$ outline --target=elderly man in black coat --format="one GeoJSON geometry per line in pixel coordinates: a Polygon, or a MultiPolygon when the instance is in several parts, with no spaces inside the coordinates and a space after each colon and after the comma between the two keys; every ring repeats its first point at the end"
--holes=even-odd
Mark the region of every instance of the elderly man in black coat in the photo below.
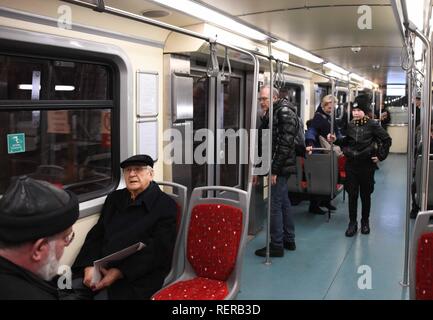
{"type": "MultiPolygon", "coordinates": [[[[280,257],[284,256],[284,249],[292,251],[296,250],[295,237],[295,229],[293,213],[288,195],[288,179],[290,175],[295,169],[296,160],[295,139],[300,124],[296,112],[296,107],[285,98],[279,99],[277,90],[273,87],[272,94],[273,97],[271,102],[269,98],[271,90],[269,86],[263,86],[260,90],[259,101],[264,112],[261,129],[269,129],[269,105],[273,102],[272,149],[271,178],[271,219],[270,224],[271,230],[270,257],[280,257]]],[[[262,257],[266,256],[266,247],[255,251],[255,254],[262,257]]]]}
{"type": "Polygon", "coordinates": [[[146,155],[137,155],[129,158],[121,163],[126,185],[125,189],[117,190],[108,195],[97,223],[89,232],[73,267],[74,273],[82,274],[84,286],[91,290],[100,297],[111,299],[149,299],[153,293],[161,288],[164,280],[170,269],[176,234],[176,204],[170,197],[160,190],[159,186],[153,181],[153,159],[146,155]],[[106,269],[102,269],[102,279],[96,283],[91,283],[94,271],[93,261],[116,252],[134,244],[140,241],[146,245],[143,249],[118,262],[110,264],[106,269]]]}
{"type": "Polygon", "coordinates": [[[58,289],[51,281],[57,274],[59,263],[65,248],[72,242],[74,234],[72,228],[79,215],[78,199],[74,194],[60,189],[46,182],[35,180],[25,176],[21,176],[10,186],[0,201],[0,300],[57,300],[62,298],[58,289]]]}

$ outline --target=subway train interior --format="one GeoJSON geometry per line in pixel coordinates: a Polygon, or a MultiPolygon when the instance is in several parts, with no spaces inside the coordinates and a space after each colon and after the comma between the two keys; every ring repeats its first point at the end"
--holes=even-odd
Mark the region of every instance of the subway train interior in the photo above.
{"type": "MultiPolygon", "coordinates": [[[[400,300],[433,299],[433,212],[428,211],[433,205],[433,174],[429,165],[432,97],[431,82],[432,0],[273,0],[269,1],[249,0],[123,0],[0,0],[0,182],[0,196],[4,194],[15,177],[23,175],[48,182],[78,195],[80,215],[73,227],[75,239],[65,250],[60,264],[72,266],[89,230],[97,221],[107,195],[114,190],[125,188],[120,162],[135,154],[149,154],[154,160],[154,179],[178,204],[178,228],[171,272],[163,286],[168,287],[195,277],[212,277],[199,272],[189,253],[192,236],[191,212],[198,203],[234,206],[241,212],[240,235],[224,234],[235,248],[234,258],[224,260],[229,271],[225,279],[217,278],[226,288],[226,294],[211,296],[197,288],[194,298],[181,296],[175,299],[295,300],[400,300]],[[371,204],[370,233],[346,237],[345,232],[349,221],[348,196],[344,189],[345,173],[333,144],[297,158],[295,169],[287,182],[295,228],[296,250],[284,250],[283,257],[270,257],[270,247],[265,257],[256,256],[256,250],[268,246],[270,230],[269,162],[273,156],[269,150],[262,153],[262,172],[256,164],[262,112],[260,90],[262,86],[273,87],[294,106],[305,131],[325,95],[335,95],[336,103],[331,112],[331,133],[351,122],[351,106],[358,95],[368,95],[371,99],[371,118],[384,128],[392,139],[388,157],[378,164],[371,204]],[[309,212],[312,197],[330,198],[335,210],[322,207],[318,213],[309,212]],[[419,210],[413,213],[413,201],[419,210]]],[[[207,234],[202,237],[211,249],[217,235],[207,234]]]]}

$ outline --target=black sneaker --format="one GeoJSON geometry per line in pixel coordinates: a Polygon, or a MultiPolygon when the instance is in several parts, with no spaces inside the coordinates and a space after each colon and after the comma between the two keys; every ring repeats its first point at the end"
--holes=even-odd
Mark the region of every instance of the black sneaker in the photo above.
{"type": "Polygon", "coordinates": [[[295,241],[285,241],[283,246],[284,246],[285,249],[290,251],[294,251],[296,250],[296,246],[295,241]]]}
{"type": "MultiPolygon", "coordinates": [[[[276,246],[271,243],[270,245],[270,249],[269,256],[272,257],[283,257],[284,255],[284,251],[283,247],[276,246]]],[[[264,248],[256,250],[255,253],[258,256],[262,257],[266,257],[266,247],[264,247],[264,248]]]]}
{"type": "Polygon", "coordinates": [[[356,234],[357,230],[357,226],[358,227],[356,222],[354,223],[349,223],[348,229],[346,230],[345,235],[347,237],[352,237],[356,234]]]}
{"type": "Polygon", "coordinates": [[[315,207],[310,206],[309,208],[309,212],[315,214],[322,215],[326,214],[326,211],[322,210],[319,206],[315,207]]]}
{"type": "Polygon", "coordinates": [[[370,232],[369,222],[368,221],[366,222],[362,222],[361,220],[361,233],[364,234],[369,234],[370,232]]]}

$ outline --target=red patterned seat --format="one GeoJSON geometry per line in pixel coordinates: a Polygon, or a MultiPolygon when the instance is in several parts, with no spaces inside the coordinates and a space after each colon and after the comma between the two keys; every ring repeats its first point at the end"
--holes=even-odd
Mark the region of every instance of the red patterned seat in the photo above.
{"type": "Polygon", "coordinates": [[[187,239],[187,259],[196,277],[182,281],[178,281],[171,285],[161,290],[151,298],[155,300],[164,300],[168,299],[179,300],[203,300],[223,299],[228,295],[229,290],[226,282],[235,268],[243,230],[243,213],[241,209],[230,205],[211,203],[205,204],[198,204],[194,206],[191,213],[187,239]]]}
{"type": "Polygon", "coordinates": [[[416,261],[416,300],[433,300],[433,233],[428,233],[422,235],[419,240],[416,261]]]}
{"type": "Polygon", "coordinates": [[[214,280],[206,278],[197,277],[191,280],[177,282],[156,294],[152,299],[155,300],[221,300],[225,298],[228,293],[228,289],[226,283],[223,281],[214,280]]]}

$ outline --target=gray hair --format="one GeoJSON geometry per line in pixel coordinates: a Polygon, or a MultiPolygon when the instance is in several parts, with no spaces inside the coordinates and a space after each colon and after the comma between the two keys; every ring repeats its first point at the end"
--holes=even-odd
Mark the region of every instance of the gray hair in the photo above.
{"type": "Polygon", "coordinates": [[[326,95],[326,96],[322,98],[322,105],[323,105],[334,102],[335,103],[339,102],[338,101],[338,100],[335,96],[331,95],[326,95]]]}
{"type": "MultiPolygon", "coordinates": [[[[274,97],[278,98],[279,96],[279,90],[275,88],[274,87],[272,91],[273,93],[273,97],[274,97]]],[[[264,85],[260,87],[260,91],[264,89],[270,89],[270,85],[264,85]]]]}

